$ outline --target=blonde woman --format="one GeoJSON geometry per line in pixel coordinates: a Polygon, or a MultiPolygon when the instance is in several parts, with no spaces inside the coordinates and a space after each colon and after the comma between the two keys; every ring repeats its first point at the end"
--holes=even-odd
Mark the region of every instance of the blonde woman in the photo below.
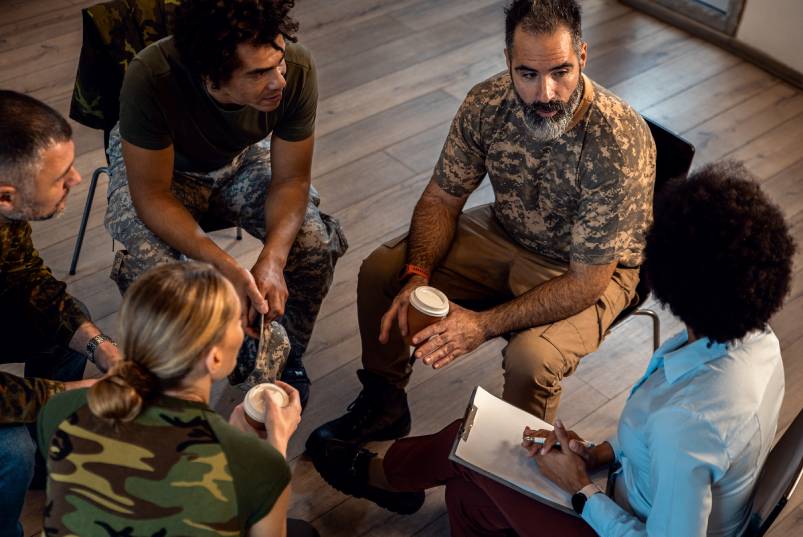
{"type": "Polygon", "coordinates": [[[40,448],[48,463],[47,505],[44,524],[48,535],[136,535],[141,536],[208,535],[286,536],[286,512],[290,493],[290,471],[285,459],[288,442],[301,419],[298,392],[286,384],[278,383],[289,393],[290,405],[279,409],[267,397],[267,436],[263,439],[247,428],[239,406],[232,415],[233,427],[208,407],[212,382],[226,377],[234,367],[243,336],[240,320],[240,303],[232,285],[209,265],[192,262],[167,264],[147,272],[127,291],[120,314],[122,362],[89,390],[79,390],[55,396],[43,409],[39,426],[40,448]]]}

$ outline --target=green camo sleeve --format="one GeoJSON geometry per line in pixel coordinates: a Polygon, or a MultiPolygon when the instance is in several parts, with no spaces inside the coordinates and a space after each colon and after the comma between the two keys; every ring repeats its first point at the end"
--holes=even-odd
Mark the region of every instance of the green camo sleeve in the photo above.
{"type": "Polygon", "coordinates": [[[0,372],[0,424],[23,423],[32,423],[36,420],[38,412],[49,398],[65,389],[62,382],[38,378],[23,378],[4,372],[0,372]]]}

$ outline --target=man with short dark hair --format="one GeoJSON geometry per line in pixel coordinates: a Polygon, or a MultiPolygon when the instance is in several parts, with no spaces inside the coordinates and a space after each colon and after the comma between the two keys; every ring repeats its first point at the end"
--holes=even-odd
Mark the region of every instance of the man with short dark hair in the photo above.
{"type": "Polygon", "coordinates": [[[586,64],[586,46],[580,34],[580,9],[574,0],[516,0],[506,9],[506,55],[508,70],[474,86],[458,111],[431,180],[415,208],[408,237],[382,245],[363,262],[358,281],[358,308],[364,369],[358,372],[364,389],[347,414],[318,428],[308,440],[308,450],[330,437],[355,442],[393,438],[409,433],[410,415],[404,390],[412,369],[409,348],[404,342],[410,293],[418,286],[431,285],[444,291],[451,301],[449,317],[409,336],[417,347],[414,357],[438,369],[476,349],[481,343],[498,336],[510,337],[504,352],[504,399],[548,421],[556,416],[563,377],[572,373],[582,357],[596,349],[617,315],[634,301],[646,229],[650,222],[655,168],[655,146],[647,125],[635,110],[581,73],[586,64]],[[488,174],[496,202],[462,213],[467,198],[488,174]]]}
{"type": "MultiPolygon", "coordinates": [[[[307,50],[293,42],[297,24],[288,16],[293,0],[198,0],[184,3],[177,12],[175,34],[144,48],[128,66],[120,94],[120,124],[111,133],[109,151],[111,174],[106,226],[113,237],[126,247],[117,253],[111,276],[123,293],[135,278],[154,265],[185,257],[209,262],[230,279],[241,298],[247,338],[231,383],[268,381],[265,370],[254,371],[257,335],[252,326],[259,313],[271,321],[280,320],[289,337],[289,359],[282,379],[298,388],[306,403],[309,381],[301,361],[322,301],[332,281],[335,263],[348,246],[336,220],[318,211],[319,198],[310,181],[317,99],[317,84],[314,64],[307,50]],[[265,243],[250,272],[211,240],[204,229],[240,226],[265,243]]],[[[283,336],[270,352],[281,354],[283,336]]]]}
{"type": "Polygon", "coordinates": [[[87,356],[104,372],[120,359],[115,344],[92,323],[84,306],[66,292],[66,285],[54,277],[33,246],[29,221],[50,219],[63,211],[69,191],[82,180],[74,167],[74,147],[70,125],[50,107],[30,97],[9,90],[0,90],[0,244],[0,337],[4,343],[0,363],[25,362],[25,379],[0,372],[0,506],[0,537],[23,535],[18,519],[34,467],[35,445],[23,423],[34,423],[38,409],[49,396],[69,388],[84,386],[90,381],[82,381],[87,356]]]}

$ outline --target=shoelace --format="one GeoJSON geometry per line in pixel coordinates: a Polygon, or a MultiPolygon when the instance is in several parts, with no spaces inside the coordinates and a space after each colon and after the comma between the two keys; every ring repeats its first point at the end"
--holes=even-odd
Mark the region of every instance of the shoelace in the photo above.
{"type": "Polygon", "coordinates": [[[347,406],[347,410],[354,419],[353,420],[354,428],[359,427],[370,418],[373,413],[371,407],[367,405],[368,398],[362,391],[355,400],[347,406]]]}

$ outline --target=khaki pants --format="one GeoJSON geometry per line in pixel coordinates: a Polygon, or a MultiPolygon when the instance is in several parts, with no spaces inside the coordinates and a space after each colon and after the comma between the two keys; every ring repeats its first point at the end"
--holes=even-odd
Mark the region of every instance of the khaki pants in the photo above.
{"type": "MultiPolygon", "coordinates": [[[[503,399],[550,422],[554,419],[559,401],[562,378],[574,371],[582,357],[598,348],[607,330],[619,313],[635,299],[638,269],[617,268],[606,290],[594,305],[566,319],[514,333],[503,351],[504,383],[503,399]]],[[[540,256],[514,243],[497,222],[489,204],[467,211],[461,215],[451,249],[432,275],[431,285],[443,291],[452,301],[474,310],[483,310],[508,301],[567,271],[568,266],[540,256]]],[[[397,276],[406,259],[406,236],[380,246],[362,263],[358,280],[358,312],[364,368],[400,387],[405,387],[411,373],[410,349],[403,341],[397,329],[392,330],[389,342],[383,345],[378,340],[380,320],[401,288],[397,276]]]]}

